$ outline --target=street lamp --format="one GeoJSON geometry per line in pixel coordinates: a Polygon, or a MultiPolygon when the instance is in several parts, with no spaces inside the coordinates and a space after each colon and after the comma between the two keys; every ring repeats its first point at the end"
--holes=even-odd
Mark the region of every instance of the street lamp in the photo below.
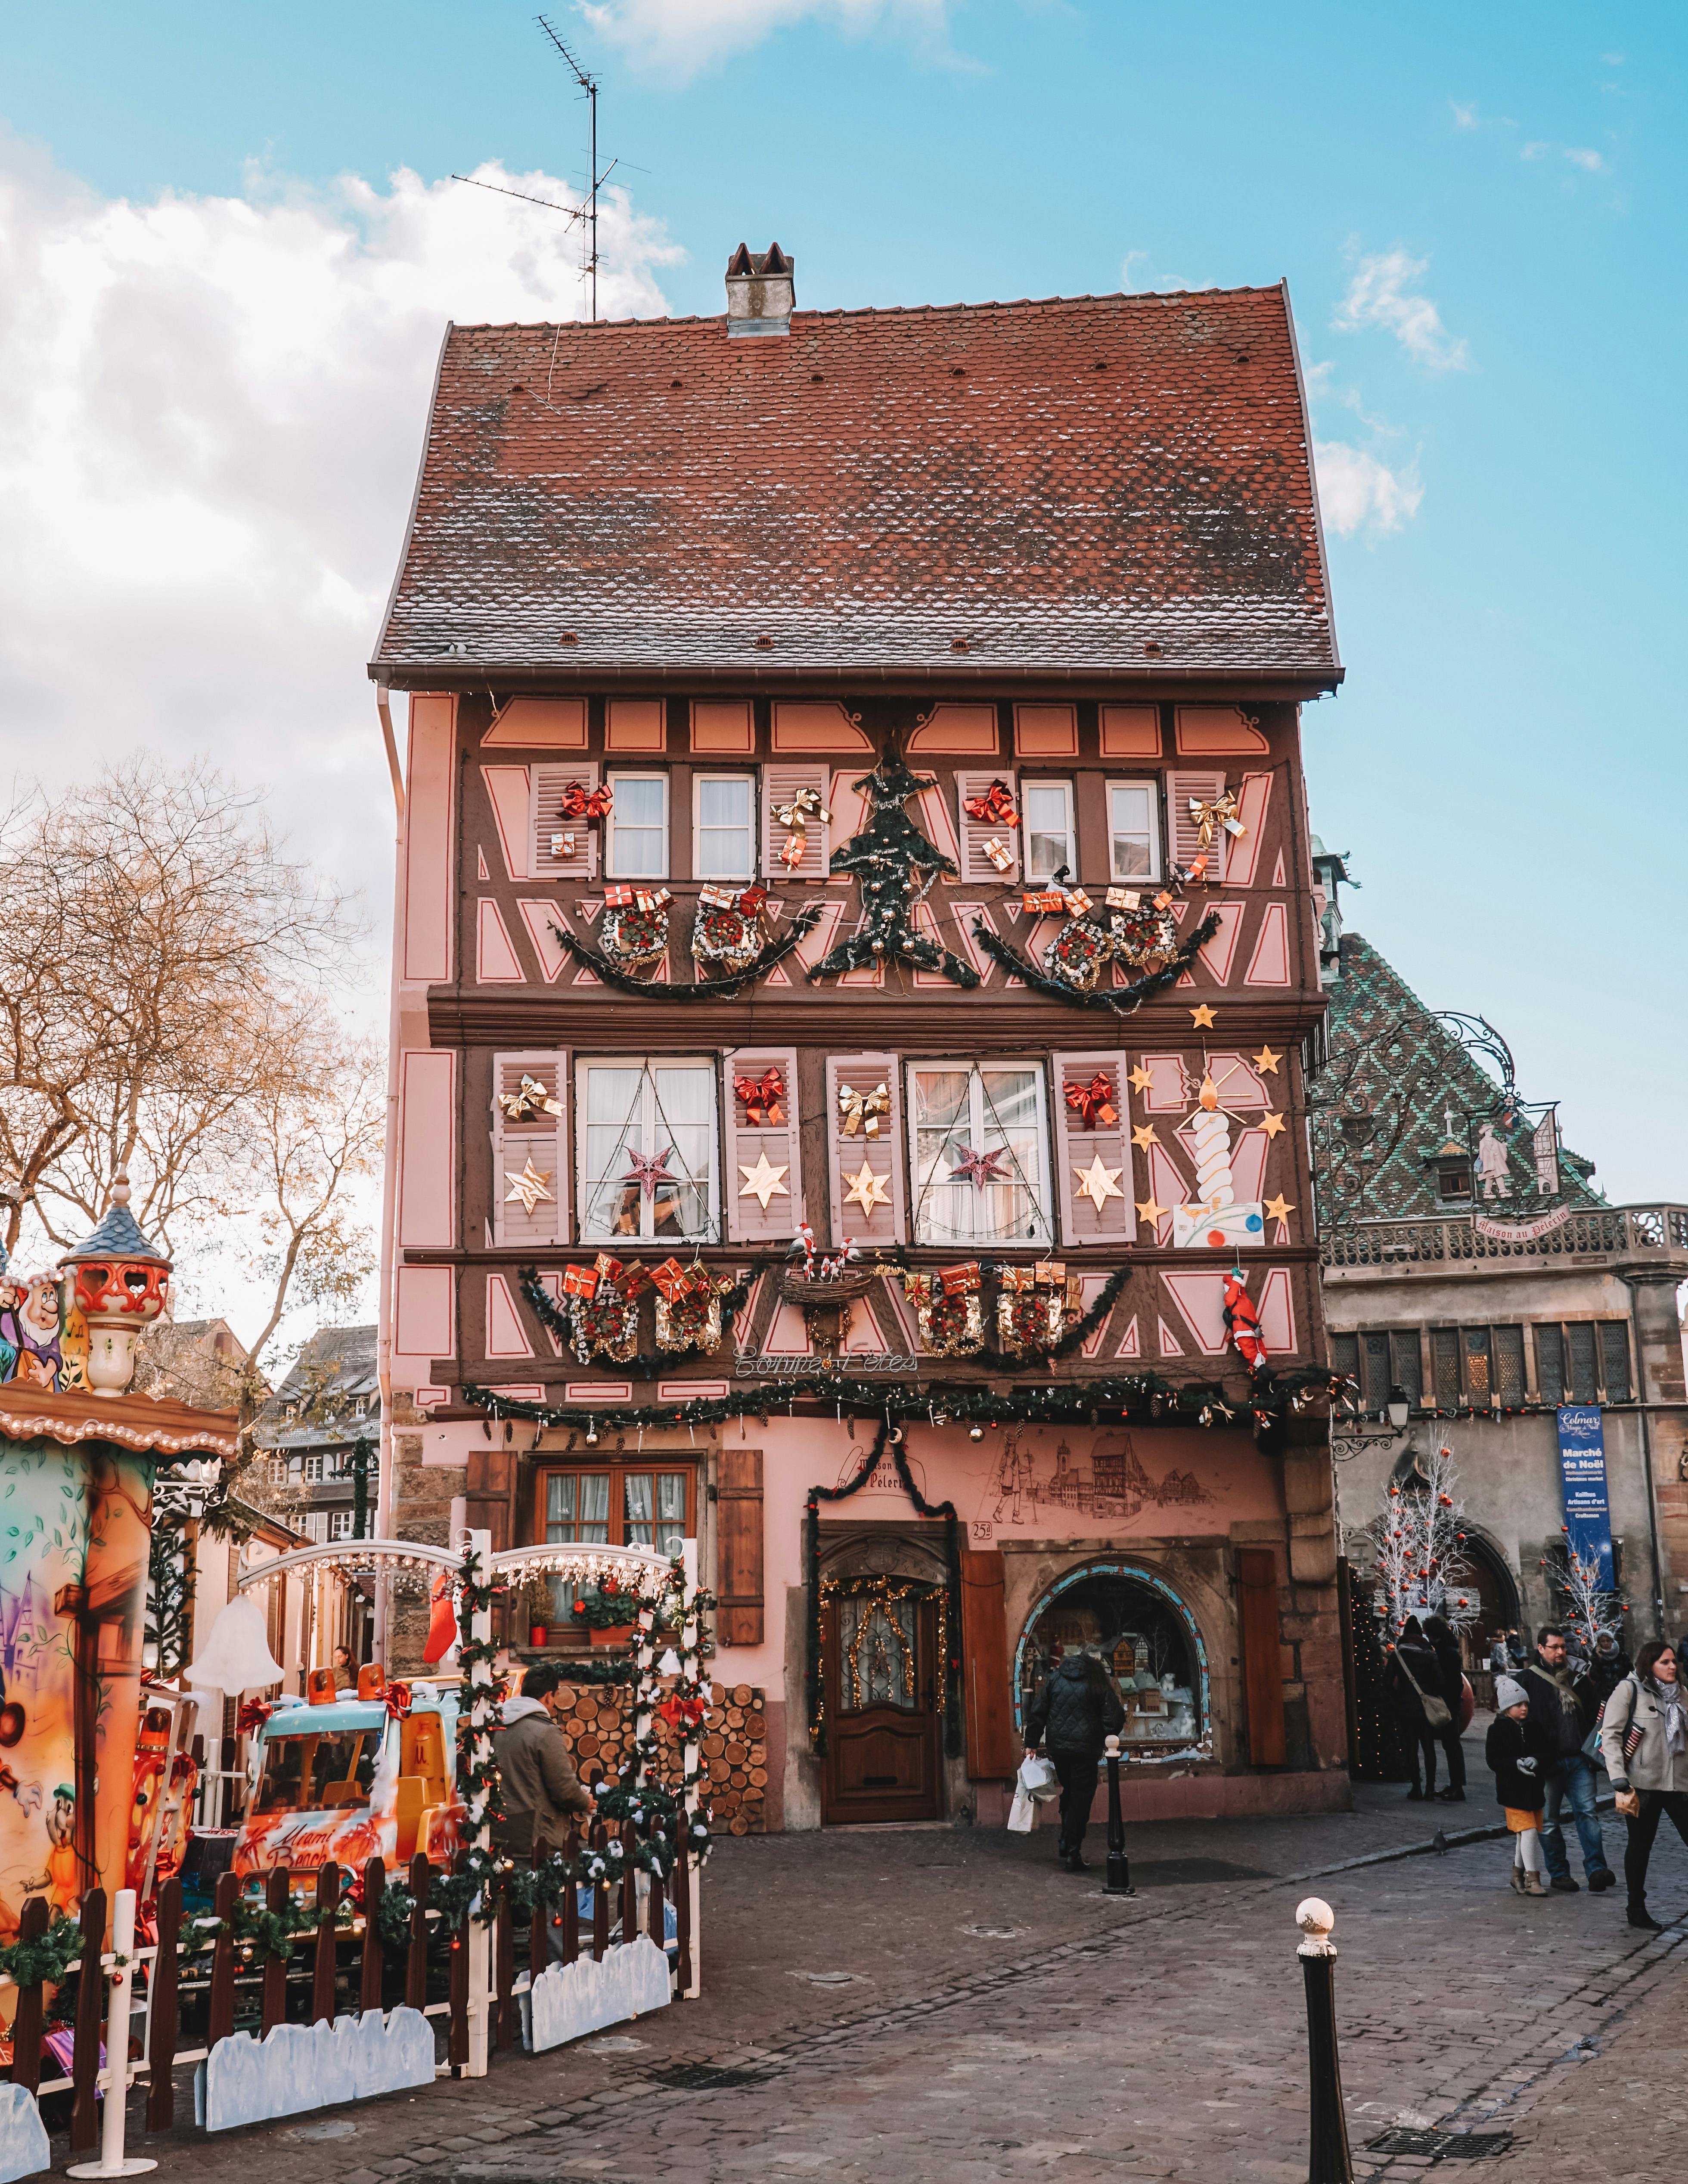
{"type": "Polygon", "coordinates": [[[1410,1409],[1409,1401],[1405,1392],[1399,1385],[1391,1384],[1389,1390],[1386,1405],[1386,1414],[1390,1427],[1397,1433],[1403,1431],[1407,1424],[1410,1409]]]}

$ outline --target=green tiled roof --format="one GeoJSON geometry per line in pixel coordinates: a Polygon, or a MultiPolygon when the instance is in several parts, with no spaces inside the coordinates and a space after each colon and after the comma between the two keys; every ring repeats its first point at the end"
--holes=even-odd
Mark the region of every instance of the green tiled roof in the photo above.
{"type": "MultiPolygon", "coordinates": [[[[1480,1113],[1496,1101],[1499,1088],[1385,960],[1357,933],[1347,932],[1340,939],[1339,973],[1329,986],[1330,1065],[1311,1087],[1314,1160],[1319,1178],[1322,1218],[1328,1226],[1361,1219],[1434,1217],[1453,1210],[1438,1200],[1434,1157],[1449,1140],[1448,1112],[1459,1138],[1468,1113],[1480,1113]]],[[[1522,1118],[1512,1133],[1499,1132],[1507,1144],[1513,1190],[1509,1197],[1478,1203],[1478,1209],[1503,1217],[1555,1206],[1591,1206],[1607,1202],[1589,1182],[1594,1164],[1560,1146],[1561,1195],[1550,1201],[1536,1195],[1529,1121],[1522,1118]]]]}

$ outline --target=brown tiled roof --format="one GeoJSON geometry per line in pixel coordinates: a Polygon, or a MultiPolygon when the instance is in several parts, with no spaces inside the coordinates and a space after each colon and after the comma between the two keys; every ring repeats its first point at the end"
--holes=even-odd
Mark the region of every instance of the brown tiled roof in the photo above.
{"type": "Polygon", "coordinates": [[[1267,674],[1334,682],[1338,669],[1301,383],[1286,293],[1275,288],[909,309],[794,313],[789,336],[729,339],[725,318],[450,328],[444,346],[411,527],[371,672],[401,683],[586,675],[731,677],[819,671],[916,676],[1267,674]]]}

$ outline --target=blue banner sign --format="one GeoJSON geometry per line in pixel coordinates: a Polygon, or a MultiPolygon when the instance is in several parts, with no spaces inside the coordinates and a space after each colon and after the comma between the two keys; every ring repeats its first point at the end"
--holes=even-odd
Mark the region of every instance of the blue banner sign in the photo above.
{"type": "Polygon", "coordinates": [[[1598,1562],[1600,1589],[1609,1591],[1615,1588],[1602,1411],[1598,1407],[1566,1406],[1557,1409],[1565,1522],[1573,1543],[1583,1560],[1598,1562]]]}

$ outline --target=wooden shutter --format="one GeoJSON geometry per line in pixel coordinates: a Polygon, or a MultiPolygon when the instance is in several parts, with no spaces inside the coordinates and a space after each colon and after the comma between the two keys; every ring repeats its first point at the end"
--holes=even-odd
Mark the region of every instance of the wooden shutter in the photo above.
{"type": "Polygon", "coordinates": [[[561,810],[565,792],[571,783],[580,783],[589,794],[599,787],[599,762],[582,760],[572,762],[536,764],[532,767],[529,878],[588,881],[597,870],[603,821],[591,826],[584,820],[564,820],[561,810]],[[551,844],[554,833],[573,833],[574,854],[566,857],[552,854],[551,844]]]}
{"type": "Polygon", "coordinates": [[[830,829],[827,823],[811,816],[805,828],[805,854],[795,867],[783,863],[781,855],[790,831],[777,820],[777,810],[789,805],[803,789],[814,789],[823,809],[827,809],[830,775],[826,765],[777,764],[765,766],[762,772],[763,874],[768,882],[791,880],[808,883],[824,882],[828,875],[830,829]]]}
{"type": "Polygon", "coordinates": [[[495,1054],[493,1057],[493,1098],[492,1117],[492,1190],[493,1241],[499,1245],[521,1246],[567,1243],[571,1235],[568,1215],[571,1134],[567,1127],[568,1075],[566,1055],[553,1050],[495,1054]],[[529,1122],[512,1123],[495,1095],[516,1092],[525,1074],[539,1083],[565,1110],[561,1117],[543,1113],[529,1122]],[[510,1175],[522,1173],[530,1158],[536,1170],[546,1175],[551,1201],[538,1201],[530,1214],[519,1199],[510,1199],[510,1175]]]}
{"type": "Polygon", "coordinates": [[[969,1780],[1011,1780],[1018,1766],[1019,1746],[1014,1727],[1006,1630],[1004,1557],[1000,1549],[964,1553],[961,1558],[964,1697],[967,1771],[969,1780]]]}
{"type": "Polygon", "coordinates": [[[967,882],[1014,885],[1020,882],[1020,833],[1019,826],[994,825],[972,819],[966,811],[967,799],[984,797],[994,781],[1003,781],[1018,808],[1017,777],[1012,768],[996,768],[985,771],[959,772],[955,777],[957,822],[961,851],[961,878],[967,882]],[[1000,870],[985,852],[984,844],[994,838],[1011,854],[1012,863],[1000,870]]]}
{"type": "Polygon", "coordinates": [[[730,1646],[753,1646],[763,1643],[765,1624],[764,1580],[764,1499],[762,1451],[729,1445],[721,1446],[718,1483],[719,1549],[720,1579],[716,1634],[720,1643],[730,1646]]]}
{"type": "Polygon", "coordinates": [[[1245,1693],[1250,1762],[1256,1766],[1284,1764],[1286,1752],[1276,1556],[1269,1547],[1238,1549],[1238,1587],[1242,1661],[1245,1693]]]}
{"type": "MultiPolygon", "coordinates": [[[[1189,800],[1216,802],[1225,790],[1224,773],[1210,770],[1179,769],[1167,773],[1168,834],[1173,862],[1187,869],[1201,852],[1197,827],[1189,815],[1189,800]]],[[[1211,885],[1223,878],[1227,844],[1231,838],[1217,827],[1205,876],[1211,885]]]]}
{"type": "Polygon", "coordinates": [[[1131,1144],[1128,1126],[1126,1056],[1117,1050],[1057,1052],[1053,1057],[1053,1098],[1062,1242],[1072,1247],[1129,1241],[1135,1237],[1135,1207],[1131,1144]],[[1084,1126],[1080,1112],[1067,1106],[1067,1086],[1088,1084],[1099,1072],[1106,1072],[1112,1087],[1116,1122],[1091,1129],[1084,1126]],[[1099,1157],[1106,1171],[1118,1171],[1112,1179],[1123,1195],[1107,1198],[1099,1209],[1091,1195],[1080,1194],[1077,1170],[1089,1170],[1099,1157]]]}
{"type": "Polygon", "coordinates": [[[482,1446],[469,1449],[465,1486],[465,1524],[471,1529],[485,1528],[490,1532],[493,1552],[504,1552],[511,1545],[510,1503],[517,1460],[506,1450],[482,1446]]]}
{"type": "Polygon", "coordinates": [[[729,1242],[760,1243],[792,1238],[803,1216],[799,1129],[796,1106],[797,1057],[795,1050],[746,1048],[727,1050],[723,1056],[722,1113],[725,1118],[726,1167],[721,1184],[729,1242]],[[781,1123],[757,1127],[745,1119],[745,1104],[733,1091],[735,1076],[760,1082],[770,1067],[778,1070],[787,1091],[779,1104],[786,1119],[781,1123]],[[744,1168],[755,1168],[763,1154],[772,1167],[785,1167],[786,1195],[772,1195],[765,1210],[755,1195],[741,1195],[744,1168]]]}
{"type": "Polygon", "coordinates": [[[847,1234],[859,1245],[901,1242],[905,1235],[905,1197],[900,1070],[898,1057],[889,1053],[829,1056],[827,1064],[827,1139],[828,1146],[832,1241],[837,1245],[847,1234]],[[879,1117],[877,1135],[867,1136],[864,1126],[853,1135],[844,1134],[838,1090],[844,1084],[864,1095],[871,1095],[883,1082],[889,1096],[889,1114],[879,1117]],[[854,1178],[865,1162],[890,1193],[889,1203],[876,1202],[870,1217],[859,1201],[845,1204],[846,1173],[854,1178]]]}

